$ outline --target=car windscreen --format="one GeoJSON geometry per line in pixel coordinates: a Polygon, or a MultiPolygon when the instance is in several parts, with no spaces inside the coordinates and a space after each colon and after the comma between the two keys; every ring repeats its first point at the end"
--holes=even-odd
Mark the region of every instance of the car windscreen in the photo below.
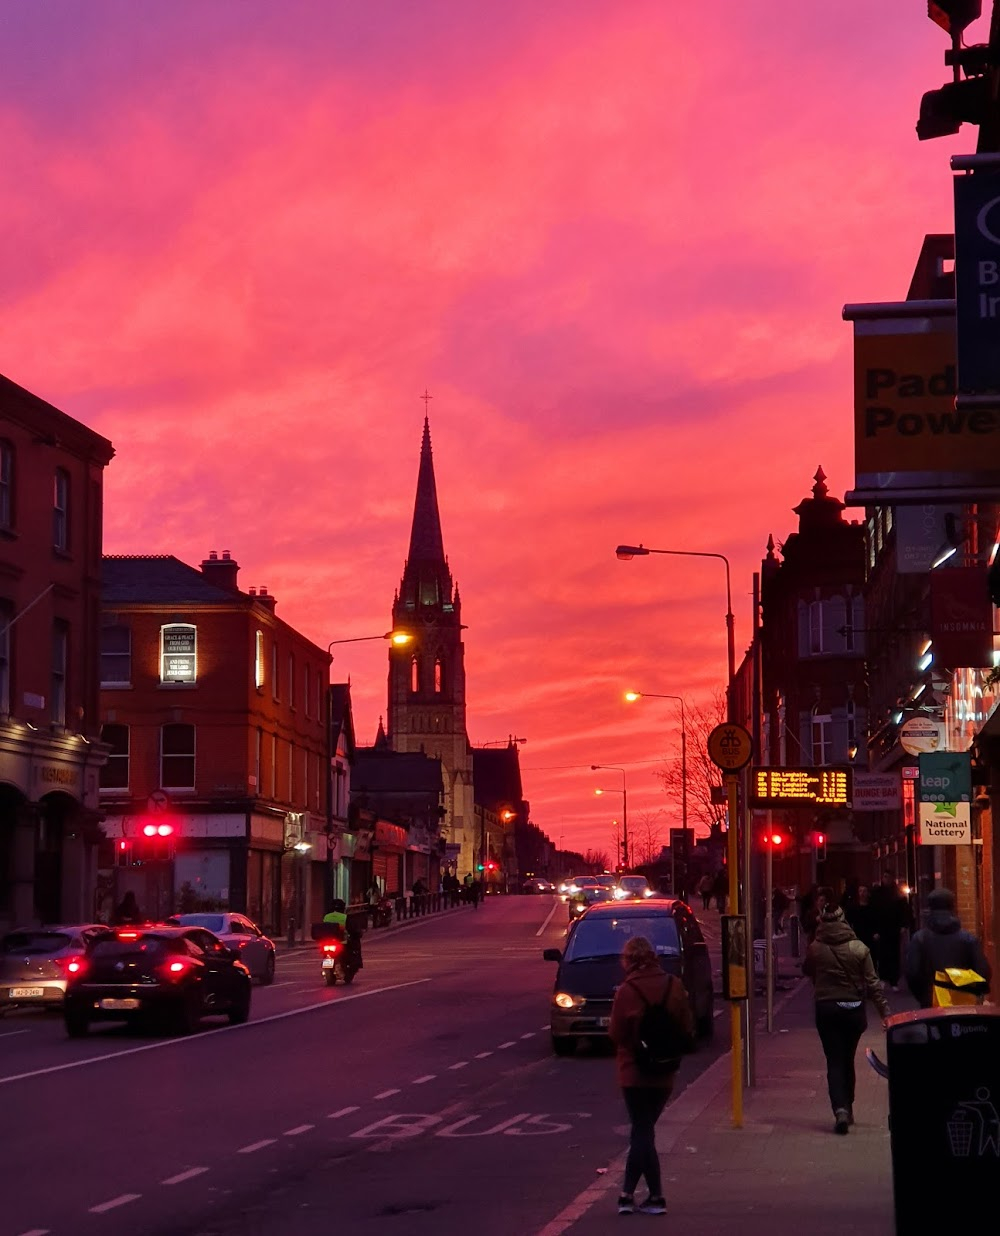
{"type": "Polygon", "coordinates": [[[596,882],[603,887],[613,887],[615,883],[615,877],[611,875],[601,876],[596,877],[596,882]]]}
{"type": "Polygon", "coordinates": [[[643,876],[638,876],[630,877],[626,876],[621,878],[620,883],[621,887],[627,889],[636,889],[643,890],[648,887],[648,880],[643,876]]]}
{"type": "Polygon", "coordinates": [[[176,916],[177,921],[186,926],[194,926],[201,927],[215,933],[223,932],[225,927],[225,920],[222,914],[187,914],[176,916]]]}
{"type": "Polygon", "coordinates": [[[644,937],[652,944],[656,954],[663,956],[676,956],[680,954],[680,942],[676,923],[669,914],[645,915],[624,915],[617,917],[603,914],[599,917],[583,916],[571,936],[564,958],[565,962],[576,962],[598,958],[620,957],[626,942],[632,937],[644,937]]]}
{"type": "Polygon", "coordinates": [[[2,951],[7,954],[38,955],[46,955],[58,952],[71,945],[72,937],[62,932],[22,931],[9,934],[2,939],[2,951]]]}

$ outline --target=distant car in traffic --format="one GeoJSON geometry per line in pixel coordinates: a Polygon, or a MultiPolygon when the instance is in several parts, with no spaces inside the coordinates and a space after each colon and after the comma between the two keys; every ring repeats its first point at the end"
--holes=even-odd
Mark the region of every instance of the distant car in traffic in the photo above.
{"type": "Polygon", "coordinates": [[[549,1012],[553,1052],[560,1056],[571,1053],[580,1039],[599,1041],[606,1040],[614,994],[624,977],[620,958],[627,939],[641,935],[650,941],[664,970],[680,977],[688,991],[699,1038],[711,1039],[714,1028],[714,993],[711,962],[702,932],[690,907],[680,900],[655,897],[592,905],[569,928],[565,951],[554,948],[544,950],[544,959],[559,963],[549,1012]]]}
{"type": "Polygon", "coordinates": [[[615,889],[614,895],[617,900],[624,900],[632,898],[646,898],[654,896],[654,892],[645,876],[636,874],[626,874],[619,877],[615,889]]]}
{"type": "Polygon", "coordinates": [[[96,941],[69,979],[62,1009],[69,1037],[84,1037],[94,1022],[118,1020],[184,1033],[195,1032],[204,1017],[224,1014],[232,1025],[245,1023],[250,1015],[252,984],[250,973],[237,954],[204,928],[157,925],[119,928],[96,941]]]}
{"type": "Polygon", "coordinates": [[[571,877],[567,885],[567,900],[569,919],[572,921],[597,902],[609,900],[613,897],[614,879],[591,875],[571,877]]]}
{"type": "Polygon", "coordinates": [[[549,880],[539,877],[531,877],[524,880],[521,889],[522,893],[527,894],[554,894],[556,890],[555,885],[549,880]]]}
{"type": "Polygon", "coordinates": [[[100,936],[109,934],[109,928],[101,923],[16,930],[8,933],[0,940],[0,1012],[19,1007],[32,1006],[58,1007],[62,1004],[68,980],[73,969],[84,956],[89,945],[100,936]]]}
{"type": "Polygon", "coordinates": [[[238,952],[241,960],[255,978],[265,985],[272,983],[275,975],[275,944],[249,918],[236,912],[221,911],[180,914],[171,916],[166,920],[168,924],[201,927],[211,932],[228,947],[238,952]]]}

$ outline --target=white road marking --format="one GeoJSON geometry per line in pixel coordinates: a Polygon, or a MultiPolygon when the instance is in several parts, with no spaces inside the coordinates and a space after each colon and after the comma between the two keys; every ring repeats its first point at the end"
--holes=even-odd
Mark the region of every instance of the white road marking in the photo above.
{"type": "Polygon", "coordinates": [[[522,1040],[529,1039],[535,1035],[535,1032],[527,1032],[520,1036],[522,1040]]]}
{"type": "Polygon", "coordinates": [[[302,1124],[304,1125],[297,1126],[284,1132],[283,1135],[287,1137],[296,1136],[309,1131],[316,1127],[314,1124],[302,1124]]]}
{"type": "Polygon", "coordinates": [[[26,1029],[11,1031],[0,1033],[0,1038],[7,1037],[12,1037],[18,1035],[30,1033],[30,1031],[26,1029]]]}
{"type": "Polygon", "coordinates": [[[49,1236],[50,1229],[31,1229],[31,1230],[20,1234],[20,1236],[49,1236]]]}
{"type": "Polygon", "coordinates": [[[467,1067],[468,1063],[467,1061],[461,1061],[456,1063],[449,1066],[449,1071],[453,1071],[467,1067]]]}
{"type": "Polygon", "coordinates": [[[205,1173],[209,1170],[207,1167],[194,1167],[165,1179],[159,1183],[170,1186],[179,1184],[205,1173]]]}
{"type": "Polygon", "coordinates": [[[89,1213],[102,1214],[131,1202],[140,1198],[142,1195],[135,1193],[126,1193],[108,1201],[89,1208],[89,1213]]]}
{"type": "Polygon", "coordinates": [[[350,1114],[360,1109],[358,1105],[351,1105],[338,1110],[329,1114],[327,1118],[330,1119],[336,1119],[350,1114]]]}
{"type": "Polygon", "coordinates": [[[273,1138],[267,1138],[247,1145],[237,1150],[237,1154],[250,1154],[269,1145],[275,1144],[277,1139],[273,1138]]]}
{"type": "Polygon", "coordinates": [[[489,1057],[494,1053],[490,1050],[479,1053],[475,1056],[475,1059],[484,1059],[489,1057]]]}
{"type": "Polygon", "coordinates": [[[536,938],[541,936],[548,926],[556,912],[560,907],[560,903],[556,903],[552,908],[542,925],[535,934],[536,938]]]}
{"type": "Polygon", "coordinates": [[[428,1074],[414,1080],[411,1084],[416,1085],[424,1084],[433,1080],[436,1078],[436,1074],[428,1074]]]}
{"type": "Polygon", "coordinates": [[[384,993],[430,982],[429,977],[390,985],[339,997],[250,1021],[241,1025],[220,1027],[205,1034],[188,1037],[171,1038],[158,1042],[22,1073],[0,1077],[0,1085],[7,1084],[91,1065],[122,1057],[194,1043],[209,1041],[220,1035],[252,1029],[259,1026],[322,1009],[338,1008],[346,1003],[384,993]]]}
{"type": "Polygon", "coordinates": [[[515,1045],[515,1041],[511,1040],[499,1044],[497,1050],[502,1050],[510,1047],[515,1045]]]}
{"type": "Polygon", "coordinates": [[[375,1095],[373,1100],[378,1101],[400,1093],[399,1088],[391,1088],[375,1095]]]}

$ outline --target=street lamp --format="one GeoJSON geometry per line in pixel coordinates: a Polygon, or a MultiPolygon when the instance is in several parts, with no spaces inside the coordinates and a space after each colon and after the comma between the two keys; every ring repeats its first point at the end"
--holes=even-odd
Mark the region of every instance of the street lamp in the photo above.
{"type": "Polygon", "coordinates": [[[622,787],[621,791],[614,790],[606,791],[600,788],[596,789],[595,793],[599,795],[606,792],[621,793],[623,798],[622,821],[622,850],[621,859],[623,867],[628,868],[629,864],[628,858],[629,852],[627,821],[627,797],[625,769],[619,766],[601,765],[590,765],[593,771],[605,769],[620,771],[622,775],[622,787]]]}
{"type": "MultiPolygon", "coordinates": [[[[627,701],[634,702],[642,698],[666,699],[678,702],[681,710],[682,782],[682,827],[681,856],[681,869],[684,884],[686,885],[688,870],[687,834],[688,820],[687,796],[688,790],[686,724],[684,699],[677,695],[627,691],[624,696],[627,701]]],[[[674,870],[672,874],[672,887],[674,894],[685,898],[686,889],[678,889],[676,878],[676,864],[673,858],[673,847],[671,847],[672,866],[674,870]]]]}
{"type": "Polygon", "coordinates": [[[628,561],[637,556],[646,556],[650,554],[660,554],[674,556],[688,556],[717,559],[724,563],[726,576],[727,612],[726,617],[727,633],[728,669],[727,692],[727,721],[736,722],[736,705],[734,687],[736,670],[735,663],[735,649],[734,618],[732,610],[730,566],[728,558],[722,554],[704,551],[684,551],[644,547],[641,544],[637,546],[627,545],[619,545],[616,549],[616,556],[619,560],[628,561]]]}

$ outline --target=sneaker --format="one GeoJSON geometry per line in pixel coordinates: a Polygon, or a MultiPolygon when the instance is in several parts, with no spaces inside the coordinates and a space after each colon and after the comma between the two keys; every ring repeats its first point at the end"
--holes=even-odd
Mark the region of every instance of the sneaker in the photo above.
{"type": "Polygon", "coordinates": [[[640,1213],[650,1215],[662,1215],[666,1213],[665,1199],[661,1196],[655,1197],[651,1195],[637,1208],[640,1213]]]}
{"type": "Polygon", "coordinates": [[[847,1109],[837,1109],[834,1114],[835,1116],[835,1132],[840,1135],[847,1135],[850,1123],[849,1113],[847,1109]]]}
{"type": "Polygon", "coordinates": [[[636,1213],[636,1208],[633,1195],[623,1193],[619,1197],[617,1206],[619,1215],[627,1215],[636,1213]]]}
{"type": "Polygon", "coordinates": [[[853,1110],[853,1104],[848,1109],[848,1122],[849,1126],[854,1126],[855,1122],[855,1118],[853,1110]]]}

